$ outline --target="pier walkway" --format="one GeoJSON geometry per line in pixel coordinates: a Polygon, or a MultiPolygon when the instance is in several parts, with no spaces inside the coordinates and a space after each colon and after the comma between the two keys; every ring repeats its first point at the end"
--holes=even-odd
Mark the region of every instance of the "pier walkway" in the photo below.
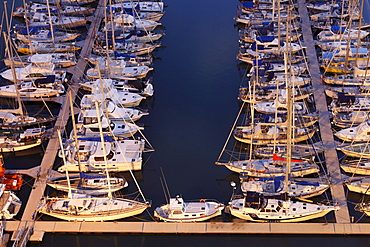
{"type": "MultiPolygon", "coordinates": [[[[131,233],[140,234],[295,234],[300,235],[304,234],[343,235],[368,235],[370,232],[370,224],[366,223],[359,224],[335,223],[269,223],[231,222],[208,222],[186,223],[154,222],[76,222],[54,221],[36,221],[34,227],[33,235],[31,235],[30,241],[42,241],[44,233],[73,234],[81,233],[88,234],[96,233],[100,234],[105,233],[127,234],[131,233]]],[[[6,231],[17,231],[21,222],[11,221],[6,222],[6,231]]]]}
{"type": "Polygon", "coordinates": [[[319,115],[319,123],[321,139],[325,148],[325,162],[327,169],[328,177],[330,177],[331,187],[331,193],[333,200],[337,201],[341,209],[335,212],[336,220],[337,223],[349,223],[350,219],[345,192],[344,191],[343,182],[345,178],[341,174],[335,143],[330,120],[330,114],[327,107],[326,97],[320,74],[319,64],[317,58],[310,22],[306,5],[304,0],[298,0],[298,10],[301,18],[303,38],[307,56],[312,85],[314,89],[314,94],[316,109],[319,115]]]}

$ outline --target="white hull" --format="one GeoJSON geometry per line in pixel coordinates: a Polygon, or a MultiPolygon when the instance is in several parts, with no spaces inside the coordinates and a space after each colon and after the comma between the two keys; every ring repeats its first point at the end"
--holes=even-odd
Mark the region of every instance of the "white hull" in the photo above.
{"type": "Polygon", "coordinates": [[[40,88],[34,87],[19,89],[18,94],[16,93],[15,86],[13,85],[7,85],[9,86],[4,86],[0,87],[0,96],[2,97],[15,98],[19,96],[19,97],[24,98],[46,98],[59,96],[60,94],[64,92],[64,88],[60,87],[60,89],[44,88],[40,88]]]}
{"type": "Polygon", "coordinates": [[[206,214],[194,212],[194,216],[190,215],[190,212],[188,217],[185,216],[176,218],[176,217],[171,218],[165,213],[168,209],[168,205],[164,205],[155,209],[154,213],[154,216],[165,222],[177,222],[181,223],[188,222],[198,222],[205,221],[210,219],[221,215],[222,213],[222,209],[225,207],[221,204],[215,202],[211,204],[207,203],[209,205],[205,206],[206,203],[199,202],[197,203],[194,202],[191,206],[195,208],[197,207],[197,204],[204,207],[211,208],[213,209],[211,213],[206,214]]]}
{"type": "Polygon", "coordinates": [[[342,168],[344,172],[349,173],[360,175],[370,175],[370,168],[369,163],[364,163],[368,165],[367,166],[363,167],[359,165],[355,164],[342,164],[341,167],[342,168]]]}
{"type": "Polygon", "coordinates": [[[61,179],[53,180],[46,183],[53,188],[60,191],[69,192],[70,189],[72,193],[85,194],[95,196],[108,194],[110,192],[115,192],[124,188],[128,186],[127,180],[120,178],[122,179],[116,178],[110,178],[110,186],[108,186],[108,181],[105,176],[105,178],[101,178],[94,176],[97,178],[90,178],[87,179],[78,177],[70,177],[69,182],[70,186],[68,186],[68,179],[61,179]]]}
{"type": "MultiPolygon", "coordinates": [[[[310,214],[300,216],[296,218],[284,219],[276,219],[276,221],[281,222],[300,222],[318,218],[322,217],[329,213],[329,212],[333,210],[324,210],[310,214]]],[[[238,218],[250,221],[261,222],[265,222],[270,220],[259,219],[255,219],[250,216],[251,215],[245,214],[243,212],[230,209],[231,215],[232,215],[238,218]]]]}
{"type": "MultiPolygon", "coordinates": [[[[63,202],[72,200],[74,199],[65,199],[49,198],[44,201],[42,206],[38,210],[38,212],[44,214],[52,216],[59,219],[70,221],[87,221],[85,222],[109,221],[116,220],[133,216],[140,214],[151,205],[147,205],[149,204],[126,199],[113,199],[110,201],[106,198],[94,198],[94,202],[92,202],[91,208],[84,210],[77,210],[76,208],[66,207],[59,209],[54,209],[54,203],[63,203],[63,202]],[[117,202],[117,204],[113,203],[117,202]]],[[[87,198],[80,198],[81,201],[87,198]]]]}
{"type": "MultiPolygon", "coordinates": [[[[228,169],[234,172],[239,173],[243,173],[247,176],[256,177],[269,177],[284,176],[285,174],[285,172],[273,173],[268,173],[253,171],[242,169],[239,167],[238,167],[231,165],[225,165],[228,169]]],[[[311,168],[313,169],[308,169],[290,173],[291,177],[302,177],[307,175],[314,174],[319,172],[318,168],[311,168]]]]}
{"type": "Polygon", "coordinates": [[[277,222],[300,222],[322,217],[332,211],[340,209],[336,206],[330,206],[313,204],[309,203],[289,201],[285,201],[273,199],[265,199],[268,201],[261,205],[261,204],[250,207],[250,205],[244,205],[245,201],[244,197],[239,199],[235,199],[231,201],[228,207],[230,214],[236,217],[246,220],[258,222],[274,221],[277,222]]]}
{"type": "Polygon", "coordinates": [[[358,180],[360,181],[355,181],[347,183],[345,183],[345,184],[349,191],[366,195],[370,195],[370,191],[369,187],[370,185],[367,179],[367,181],[358,180]]]}

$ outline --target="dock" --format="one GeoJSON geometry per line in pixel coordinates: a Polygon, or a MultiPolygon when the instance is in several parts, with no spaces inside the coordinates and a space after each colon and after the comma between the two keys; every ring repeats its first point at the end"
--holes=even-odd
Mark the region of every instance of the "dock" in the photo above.
{"type": "MultiPolygon", "coordinates": [[[[368,235],[370,232],[370,224],[325,223],[259,223],[237,222],[208,222],[186,223],[152,222],[75,222],[53,221],[36,221],[34,227],[33,233],[29,240],[32,241],[42,241],[43,237],[45,233],[56,233],[61,234],[65,233],[72,234],[110,233],[123,234],[135,233],[136,234],[236,234],[251,234],[287,234],[300,235],[304,234],[339,235],[368,235]]],[[[7,231],[17,231],[21,222],[8,221],[6,224],[7,231]]]]}
{"type": "MultiPolygon", "coordinates": [[[[332,200],[338,203],[341,209],[335,212],[335,222],[311,223],[275,223],[271,222],[261,223],[253,223],[237,219],[233,222],[223,222],[219,219],[208,222],[187,223],[147,222],[127,222],[123,221],[105,222],[90,222],[42,221],[36,220],[36,211],[39,201],[44,195],[47,179],[62,175],[52,169],[59,149],[59,143],[57,131],[63,132],[70,116],[70,105],[68,97],[62,97],[61,108],[45,153],[40,166],[25,170],[9,170],[8,172],[25,174],[35,178],[33,188],[23,214],[20,221],[6,221],[4,228],[7,233],[12,232],[11,241],[42,241],[45,233],[80,233],[84,234],[99,233],[118,233],[155,234],[288,234],[356,235],[370,235],[370,223],[352,223],[349,212],[343,182],[348,177],[341,174],[330,119],[330,114],[328,110],[324,88],[321,81],[320,71],[316,53],[306,4],[304,0],[297,0],[299,13],[301,17],[303,37],[313,86],[316,109],[319,115],[319,123],[321,139],[326,149],[324,153],[327,173],[330,177],[332,200]]],[[[104,0],[100,0],[99,4],[96,10],[77,64],[71,71],[73,75],[67,92],[75,99],[84,73],[87,65],[85,58],[90,55],[96,33],[104,15],[104,0]]]]}

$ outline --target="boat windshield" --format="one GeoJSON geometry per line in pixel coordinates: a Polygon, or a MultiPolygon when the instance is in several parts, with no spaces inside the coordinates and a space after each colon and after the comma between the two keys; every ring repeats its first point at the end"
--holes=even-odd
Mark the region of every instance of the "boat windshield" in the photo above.
{"type": "MultiPolygon", "coordinates": [[[[107,160],[109,160],[113,158],[114,154],[112,150],[110,152],[106,157],[107,160]]],[[[95,159],[93,160],[98,161],[104,161],[104,156],[97,156],[93,158],[95,159]]]]}

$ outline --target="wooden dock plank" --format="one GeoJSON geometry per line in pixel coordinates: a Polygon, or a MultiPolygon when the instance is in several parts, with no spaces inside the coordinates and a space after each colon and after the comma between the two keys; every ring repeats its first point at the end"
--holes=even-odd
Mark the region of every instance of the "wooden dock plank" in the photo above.
{"type": "Polygon", "coordinates": [[[303,235],[307,234],[334,235],[368,235],[370,232],[370,223],[277,223],[229,222],[207,222],[185,223],[148,222],[76,222],[54,221],[35,221],[34,233],[29,240],[34,241],[42,241],[42,236],[46,233],[62,233],[75,234],[80,233],[84,234],[99,233],[109,233],[124,234],[128,233],[149,234],[176,234],[180,233],[185,234],[276,234],[292,234],[303,235]]]}
{"type": "Polygon", "coordinates": [[[304,0],[298,0],[298,8],[301,19],[303,36],[309,66],[309,70],[312,80],[312,85],[314,89],[314,95],[316,108],[319,114],[319,122],[321,139],[326,149],[324,153],[327,170],[332,185],[331,188],[331,193],[334,200],[337,201],[340,208],[335,214],[337,223],[349,223],[350,219],[345,192],[344,193],[343,180],[344,178],[341,173],[335,144],[330,121],[330,114],[327,107],[326,97],[320,74],[319,64],[317,58],[310,22],[306,5],[304,0]]]}

